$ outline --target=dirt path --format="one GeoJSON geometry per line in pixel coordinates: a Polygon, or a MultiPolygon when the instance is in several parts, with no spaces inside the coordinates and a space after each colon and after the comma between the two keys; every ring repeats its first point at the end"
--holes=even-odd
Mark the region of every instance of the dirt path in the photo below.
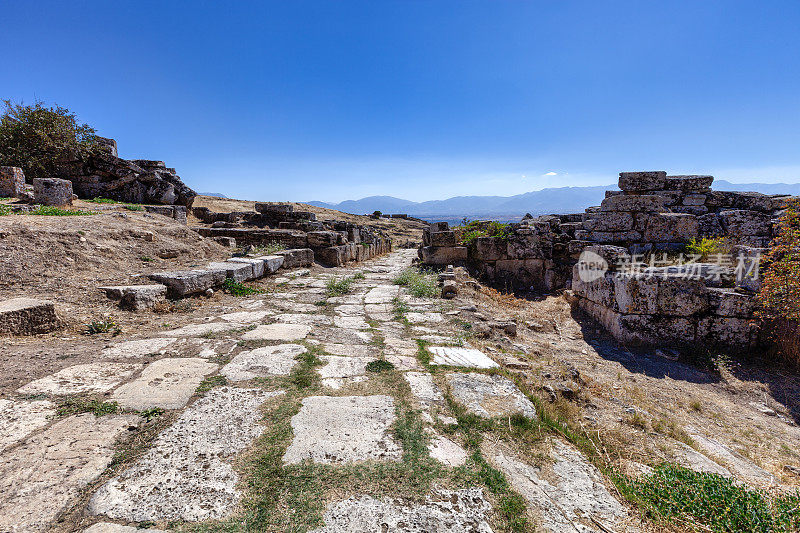
{"type": "MultiPolygon", "coordinates": [[[[178,327],[115,342],[97,356],[25,383],[0,403],[0,531],[134,531],[127,526],[150,527],[149,531],[175,530],[375,532],[394,531],[583,531],[636,531],[649,529],[577,447],[541,429],[542,404],[515,371],[531,374],[536,351],[573,330],[523,335],[496,345],[462,338],[475,309],[468,299],[453,302],[414,297],[391,281],[410,264],[417,251],[403,250],[349,268],[290,272],[274,282],[281,290],[240,299],[237,308],[202,316],[178,327]],[[329,278],[352,277],[350,292],[332,296],[327,288],[329,278]]],[[[700,468],[729,472],[755,483],[771,483],[771,473],[694,428],[698,450],[673,439],[675,448],[700,468]]],[[[584,358],[602,366],[604,360],[595,352],[584,358]]],[[[547,367],[561,373],[565,358],[547,367]]]]}

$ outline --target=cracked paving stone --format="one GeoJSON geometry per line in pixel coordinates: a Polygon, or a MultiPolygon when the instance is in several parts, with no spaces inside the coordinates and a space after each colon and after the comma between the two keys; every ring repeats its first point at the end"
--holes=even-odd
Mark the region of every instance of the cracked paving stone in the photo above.
{"type": "Polygon", "coordinates": [[[18,389],[20,394],[41,394],[64,395],[98,392],[105,392],[113,388],[139,370],[143,365],[127,363],[90,363],[68,367],[52,375],[38,379],[18,389]]]}
{"type": "Polygon", "coordinates": [[[45,426],[56,413],[55,404],[46,400],[24,401],[14,401],[0,398],[0,452],[20,441],[33,432],[40,428],[45,426]]]}
{"type": "Polygon", "coordinates": [[[121,357],[128,358],[141,357],[152,354],[163,354],[167,352],[166,348],[175,342],[175,338],[158,338],[154,338],[134,340],[118,343],[104,349],[101,354],[105,357],[121,357]]]}
{"type": "Polygon", "coordinates": [[[452,347],[440,346],[429,346],[428,350],[433,356],[431,363],[433,365],[444,365],[486,369],[499,367],[499,365],[481,351],[471,348],[452,347]]]}
{"type": "Polygon", "coordinates": [[[466,407],[468,411],[483,417],[506,416],[518,413],[530,418],[536,418],[537,414],[534,405],[517,387],[511,380],[499,375],[488,375],[476,373],[451,373],[446,376],[454,399],[466,407]]]}
{"type": "Polygon", "coordinates": [[[257,327],[253,330],[246,333],[242,336],[242,340],[265,340],[288,341],[304,339],[308,335],[311,330],[311,326],[307,325],[296,324],[276,323],[277,324],[262,325],[257,327]]]}
{"type": "Polygon", "coordinates": [[[269,346],[239,353],[226,365],[221,369],[221,374],[231,381],[241,381],[273,375],[288,375],[297,363],[296,357],[308,351],[304,346],[295,344],[282,344],[275,346],[269,346]]]}
{"type": "Polygon", "coordinates": [[[200,358],[166,358],[155,361],[146,367],[138,378],[117,388],[110,398],[118,403],[121,407],[139,410],[157,407],[168,409],[177,409],[185,406],[205,376],[217,370],[218,366],[200,358]]]}

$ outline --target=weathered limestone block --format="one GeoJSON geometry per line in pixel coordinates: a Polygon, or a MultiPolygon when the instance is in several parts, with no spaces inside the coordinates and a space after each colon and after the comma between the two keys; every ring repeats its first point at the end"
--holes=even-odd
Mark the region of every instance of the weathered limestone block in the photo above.
{"type": "Polygon", "coordinates": [[[698,217],[698,237],[720,237],[725,235],[725,231],[721,223],[720,219],[716,213],[708,213],[698,217]]]}
{"type": "Polygon", "coordinates": [[[594,242],[603,243],[623,243],[641,241],[642,237],[642,233],[638,231],[630,230],[628,231],[613,232],[605,231],[589,231],[586,236],[586,239],[594,242]]]}
{"type": "Polygon", "coordinates": [[[280,215],[284,215],[293,212],[294,208],[292,204],[277,204],[261,202],[256,202],[254,207],[256,211],[263,214],[280,215]]]}
{"type": "Polygon", "coordinates": [[[740,209],[758,211],[769,213],[775,210],[783,208],[785,200],[789,197],[774,195],[766,195],[756,192],[729,192],[730,203],[724,207],[732,207],[736,209],[740,209]]]}
{"type": "Polygon", "coordinates": [[[623,191],[650,191],[654,190],[665,189],[666,177],[666,172],[662,171],[641,171],[639,172],[621,172],[619,175],[619,188],[623,191]]]}
{"type": "Polygon", "coordinates": [[[713,182],[714,178],[713,176],[705,175],[676,175],[674,176],[667,176],[664,188],[670,190],[695,191],[703,190],[709,188],[713,182]]]}
{"type": "Polygon", "coordinates": [[[595,254],[603,259],[611,270],[630,261],[630,255],[627,248],[619,246],[609,245],[602,245],[593,244],[584,247],[583,251],[595,254]]]}
{"type": "Polygon", "coordinates": [[[262,278],[265,274],[265,263],[264,259],[260,258],[236,257],[231,257],[227,262],[250,264],[252,268],[253,279],[262,278]]]}
{"type": "Polygon", "coordinates": [[[647,193],[653,195],[660,197],[663,201],[666,208],[681,203],[685,193],[679,190],[660,190],[647,193]]]}
{"type": "Polygon", "coordinates": [[[685,242],[698,235],[698,221],[696,216],[688,214],[676,213],[659,213],[650,216],[644,235],[644,241],[649,242],[685,242]]]}
{"type": "Polygon", "coordinates": [[[608,273],[601,277],[590,282],[585,282],[581,279],[577,265],[573,268],[572,289],[576,295],[598,304],[602,306],[616,311],[618,309],[615,296],[614,274],[608,273]]]}
{"type": "Polygon", "coordinates": [[[504,259],[496,261],[495,266],[495,274],[499,281],[507,280],[513,283],[514,287],[525,289],[543,289],[544,267],[544,259],[504,259]]]}
{"type": "Polygon", "coordinates": [[[674,277],[670,276],[658,279],[658,313],[669,316],[688,316],[705,311],[709,308],[709,301],[708,288],[700,279],[690,279],[683,277],[674,277]]]}
{"type": "Polygon", "coordinates": [[[72,181],[55,178],[36,178],[33,180],[34,192],[34,202],[41,205],[61,207],[67,207],[72,205],[73,194],[72,181]]]}
{"type": "Polygon", "coordinates": [[[346,246],[332,246],[330,247],[317,250],[316,255],[317,260],[322,264],[326,266],[342,266],[346,261],[346,246]]]}
{"type": "Polygon", "coordinates": [[[444,282],[442,287],[441,296],[444,299],[451,299],[457,297],[458,290],[456,282],[451,280],[449,280],[444,282]]]}
{"type": "Polygon", "coordinates": [[[276,252],[275,255],[283,256],[284,260],[282,267],[286,269],[300,267],[307,267],[312,265],[314,261],[314,251],[308,248],[298,248],[294,249],[289,249],[276,252]]]}
{"type": "MultiPolygon", "coordinates": [[[[603,211],[591,219],[584,222],[584,228],[590,231],[598,232],[623,232],[634,229],[634,218],[632,214],[628,212],[616,211],[603,211]]],[[[623,197],[614,197],[618,199],[623,197]]]]}
{"type": "Polygon", "coordinates": [[[251,263],[233,262],[225,261],[227,262],[215,262],[209,263],[208,268],[211,270],[220,270],[225,272],[226,277],[232,279],[237,282],[241,282],[255,279],[254,267],[251,263]]]}
{"type": "MultiPolygon", "coordinates": [[[[256,257],[255,259],[263,262],[264,267],[264,271],[263,275],[269,275],[274,273],[283,266],[285,266],[287,255],[280,255],[276,254],[272,255],[256,257]]],[[[311,262],[313,262],[313,251],[311,257],[311,262]]],[[[299,252],[301,250],[295,250],[299,252]]],[[[312,263],[308,263],[309,266],[312,263]]]]}
{"type": "Polygon", "coordinates": [[[466,261],[468,249],[465,247],[437,247],[430,246],[421,248],[422,260],[423,264],[436,265],[445,265],[458,263],[466,261]]]}
{"type": "Polygon", "coordinates": [[[614,289],[614,296],[616,300],[616,307],[621,313],[630,314],[658,314],[658,279],[620,273],[613,277],[614,289]]]}
{"type": "Polygon", "coordinates": [[[307,233],[308,241],[308,246],[315,248],[319,248],[336,246],[338,242],[338,233],[333,231],[313,231],[307,233]]]}
{"type": "Polygon", "coordinates": [[[752,347],[757,343],[759,325],[750,319],[744,318],[709,316],[699,320],[697,328],[697,338],[703,342],[726,347],[730,349],[742,350],[752,347]]]}
{"type": "Polygon", "coordinates": [[[437,232],[442,232],[449,231],[449,224],[446,222],[435,222],[430,224],[429,229],[430,233],[437,232]]]}
{"type": "Polygon", "coordinates": [[[698,263],[700,262],[662,267],[649,267],[644,269],[643,274],[660,278],[670,278],[675,277],[688,278],[700,280],[708,287],[718,287],[733,281],[733,273],[732,269],[726,266],[714,263],[698,263]]]}
{"type": "Polygon", "coordinates": [[[657,315],[626,315],[620,314],[618,328],[612,328],[610,331],[613,336],[622,342],[654,346],[662,345],[665,343],[687,345],[695,342],[696,330],[695,321],[686,318],[657,315]]]}
{"type": "Polygon", "coordinates": [[[717,288],[709,288],[709,294],[710,306],[714,315],[725,317],[748,318],[752,318],[757,307],[753,294],[737,292],[731,289],[717,288]]]}
{"type": "Polygon", "coordinates": [[[507,242],[506,253],[507,257],[511,259],[548,259],[552,257],[553,247],[553,242],[542,235],[534,234],[523,235],[521,230],[510,237],[507,242]]]}
{"type": "Polygon", "coordinates": [[[19,197],[24,193],[25,178],[22,169],[17,167],[1,166],[0,169],[0,197],[13,198],[19,197]]]}
{"type": "Polygon", "coordinates": [[[206,291],[208,289],[216,287],[224,283],[227,275],[225,270],[189,270],[187,271],[178,271],[154,273],[149,276],[152,281],[166,285],[170,296],[177,297],[181,297],[206,291]]]}
{"type": "Polygon", "coordinates": [[[627,195],[621,194],[605,198],[601,204],[601,212],[614,211],[632,212],[639,211],[661,212],[665,210],[665,197],[657,195],[627,195]]]}
{"type": "Polygon", "coordinates": [[[740,237],[743,236],[769,236],[771,233],[772,219],[769,215],[757,211],[745,210],[728,210],[719,213],[719,217],[724,228],[729,235],[740,237]]]}
{"type": "Polygon", "coordinates": [[[222,246],[229,248],[236,248],[236,242],[235,238],[231,237],[225,237],[221,236],[219,237],[212,237],[211,239],[216,242],[222,246]]]}
{"type": "Polygon", "coordinates": [[[165,298],[167,291],[167,286],[160,284],[147,285],[113,286],[100,287],[106,294],[107,298],[119,301],[122,308],[135,311],[154,307],[157,303],[165,298]]]}
{"type": "Polygon", "coordinates": [[[707,194],[687,194],[684,198],[682,202],[684,206],[703,206],[707,199],[707,194]]]}
{"type": "Polygon", "coordinates": [[[144,206],[146,212],[163,216],[169,218],[174,218],[174,206],[170,205],[160,205],[156,206],[144,206]]]}
{"type": "Polygon", "coordinates": [[[27,298],[15,298],[10,300],[0,301],[0,335],[31,335],[49,332],[59,328],[59,322],[55,312],[55,308],[52,302],[27,298]]]}
{"type": "Polygon", "coordinates": [[[474,240],[475,256],[476,259],[482,261],[494,261],[507,257],[508,242],[498,237],[480,237],[474,240]]]}
{"type": "Polygon", "coordinates": [[[671,207],[671,211],[676,213],[680,213],[689,214],[697,216],[701,216],[709,213],[709,208],[703,205],[676,205],[671,207]]]}
{"type": "Polygon", "coordinates": [[[456,239],[454,231],[445,231],[443,232],[430,232],[430,246],[456,246],[456,239]]]}

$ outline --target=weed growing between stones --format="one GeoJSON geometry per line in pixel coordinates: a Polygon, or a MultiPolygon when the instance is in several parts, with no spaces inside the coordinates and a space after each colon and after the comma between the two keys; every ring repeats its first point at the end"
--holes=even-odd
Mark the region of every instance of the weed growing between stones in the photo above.
{"type": "Polygon", "coordinates": [[[83,216],[96,215],[101,213],[94,211],[89,211],[65,209],[53,206],[37,206],[35,209],[25,214],[41,216],[83,216]]]}
{"type": "Polygon", "coordinates": [[[112,199],[99,197],[94,197],[96,198],[85,200],[85,201],[98,204],[117,204],[122,202],[120,202],[112,199]]]}
{"type": "Polygon", "coordinates": [[[93,321],[85,325],[84,334],[91,335],[103,333],[111,333],[115,336],[120,334],[121,330],[115,321],[108,320],[102,320],[98,321],[93,321]]]}
{"type": "Polygon", "coordinates": [[[366,365],[366,370],[370,372],[376,373],[393,370],[395,369],[395,366],[390,362],[381,359],[377,360],[369,361],[366,365]]]}
{"type": "Polygon", "coordinates": [[[0,216],[5,216],[10,215],[11,211],[11,209],[8,205],[0,204],[0,216]]]}
{"type": "Polygon", "coordinates": [[[260,294],[264,292],[263,290],[249,287],[230,278],[226,278],[226,279],[222,286],[222,290],[229,294],[239,297],[252,295],[255,294],[260,294]]]}
{"type": "Polygon", "coordinates": [[[139,414],[141,417],[145,418],[146,422],[149,422],[154,419],[164,414],[164,409],[157,407],[153,407],[140,411],[139,414]]]}
{"type": "Polygon", "coordinates": [[[201,338],[208,339],[215,339],[228,336],[239,333],[244,333],[256,329],[257,325],[255,324],[250,325],[239,328],[228,329],[223,331],[210,331],[200,335],[201,338]]]}
{"type": "Polygon", "coordinates": [[[398,297],[394,297],[392,301],[393,309],[393,313],[394,319],[402,322],[406,325],[409,325],[405,315],[410,311],[410,309],[407,303],[398,297]]]}
{"type": "Polygon", "coordinates": [[[196,390],[196,394],[203,394],[207,392],[216,387],[223,386],[227,384],[227,380],[225,376],[221,375],[213,375],[215,376],[206,377],[198,386],[196,390]]]}
{"type": "Polygon", "coordinates": [[[329,278],[326,283],[326,293],[327,297],[332,297],[341,296],[350,293],[352,290],[352,285],[355,278],[352,276],[343,278],[333,277],[329,278]]]}
{"type": "Polygon", "coordinates": [[[440,292],[435,274],[421,272],[419,269],[411,267],[405,270],[394,279],[393,283],[401,286],[405,286],[414,297],[423,298],[423,297],[432,298],[438,296],[440,292]]]}
{"type": "Polygon", "coordinates": [[[144,211],[144,207],[140,205],[134,204],[128,204],[123,206],[124,209],[131,211],[144,211]]]}
{"type": "Polygon", "coordinates": [[[108,402],[104,402],[95,398],[79,397],[71,397],[61,401],[58,405],[56,412],[58,416],[68,416],[82,413],[91,412],[97,417],[109,414],[113,414],[117,412],[119,407],[116,401],[108,402]]]}
{"type": "Polygon", "coordinates": [[[764,491],[753,489],[716,474],[697,472],[669,464],[657,467],[653,473],[636,480],[621,476],[615,476],[615,482],[625,496],[639,505],[648,517],[657,521],[674,521],[693,526],[699,529],[717,532],[730,532],[749,531],[766,533],[797,531],[800,526],[800,492],[778,496],[771,496],[764,491]]]}

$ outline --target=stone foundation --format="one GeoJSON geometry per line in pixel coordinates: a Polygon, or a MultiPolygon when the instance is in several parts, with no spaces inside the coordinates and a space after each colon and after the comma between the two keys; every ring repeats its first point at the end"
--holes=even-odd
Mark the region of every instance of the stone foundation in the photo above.
{"type": "Polygon", "coordinates": [[[38,178],[33,180],[34,192],[34,202],[45,206],[68,207],[72,205],[73,196],[72,185],[71,181],[55,178],[38,178]]]}

